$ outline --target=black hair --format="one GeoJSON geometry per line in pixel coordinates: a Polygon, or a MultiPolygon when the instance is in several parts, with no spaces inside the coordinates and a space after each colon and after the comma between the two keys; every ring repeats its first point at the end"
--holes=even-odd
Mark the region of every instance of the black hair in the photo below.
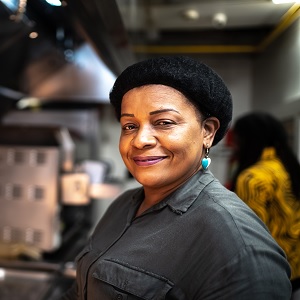
{"type": "Polygon", "coordinates": [[[257,162],[260,158],[264,148],[269,147],[275,148],[276,154],[289,174],[291,180],[292,190],[296,198],[300,200],[300,165],[297,158],[289,144],[288,135],[282,123],[270,114],[262,112],[253,112],[243,116],[236,121],[233,127],[233,134],[238,146],[235,154],[238,162],[238,166],[234,176],[232,189],[235,190],[236,181],[239,174],[245,169],[257,162]]]}

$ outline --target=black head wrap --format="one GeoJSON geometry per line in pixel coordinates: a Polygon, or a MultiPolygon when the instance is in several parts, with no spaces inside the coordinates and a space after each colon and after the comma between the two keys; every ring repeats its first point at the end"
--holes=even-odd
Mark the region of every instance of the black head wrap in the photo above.
{"type": "Polygon", "coordinates": [[[133,64],[125,69],[116,80],[110,94],[110,101],[114,108],[118,120],[120,119],[122,99],[125,93],[134,88],[150,84],[160,84],[169,86],[181,92],[188,100],[192,102],[195,106],[205,117],[214,116],[220,121],[220,127],[216,133],[213,145],[215,145],[223,138],[229,127],[232,117],[232,98],[230,92],[222,79],[216,72],[206,65],[189,57],[183,56],[171,56],[165,57],[153,58],[133,64]]]}

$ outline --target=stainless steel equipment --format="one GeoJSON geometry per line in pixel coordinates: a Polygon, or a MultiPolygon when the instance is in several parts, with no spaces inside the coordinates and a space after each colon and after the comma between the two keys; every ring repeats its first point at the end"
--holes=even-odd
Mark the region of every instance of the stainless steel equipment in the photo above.
{"type": "Polygon", "coordinates": [[[57,201],[59,193],[59,177],[61,162],[61,154],[62,150],[57,137],[60,128],[45,128],[3,127],[0,131],[0,235],[0,256],[13,256],[30,249],[31,253],[35,249],[43,251],[52,251],[60,245],[61,241],[61,235],[59,215],[60,211],[59,201],[57,201]]]}
{"type": "Polygon", "coordinates": [[[59,208],[57,200],[58,188],[59,154],[59,147],[44,147],[0,146],[0,200],[1,204],[0,217],[0,239],[2,243],[24,244],[37,247],[48,252],[58,247],[60,243],[59,224],[59,208]]]}

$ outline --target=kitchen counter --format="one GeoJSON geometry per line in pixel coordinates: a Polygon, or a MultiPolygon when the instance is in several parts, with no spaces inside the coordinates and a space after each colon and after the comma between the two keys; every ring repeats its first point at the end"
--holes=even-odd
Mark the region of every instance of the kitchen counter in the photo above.
{"type": "Polygon", "coordinates": [[[80,231],[76,230],[72,233],[68,232],[66,238],[59,249],[52,253],[45,253],[41,261],[30,261],[28,258],[12,260],[0,260],[0,300],[59,300],[64,292],[69,289],[75,280],[76,272],[74,266],[74,261],[76,256],[84,246],[88,238],[90,227],[81,227],[80,231]]]}
{"type": "Polygon", "coordinates": [[[73,284],[74,280],[75,270],[73,273],[65,271],[60,265],[54,264],[50,264],[16,261],[11,263],[0,261],[0,300],[58,300],[63,293],[73,284]]]}

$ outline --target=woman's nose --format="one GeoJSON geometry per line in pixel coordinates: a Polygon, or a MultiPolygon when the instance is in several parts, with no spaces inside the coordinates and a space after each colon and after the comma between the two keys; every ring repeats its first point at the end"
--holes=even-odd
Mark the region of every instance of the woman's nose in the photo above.
{"type": "Polygon", "coordinates": [[[157,140],[152,129],[147,126],[148,127],[140,127],[136,134],[132,140],[132,145],[137,148],[141,149],[147,147],[151,147],[156,145],[157,140]]]}

